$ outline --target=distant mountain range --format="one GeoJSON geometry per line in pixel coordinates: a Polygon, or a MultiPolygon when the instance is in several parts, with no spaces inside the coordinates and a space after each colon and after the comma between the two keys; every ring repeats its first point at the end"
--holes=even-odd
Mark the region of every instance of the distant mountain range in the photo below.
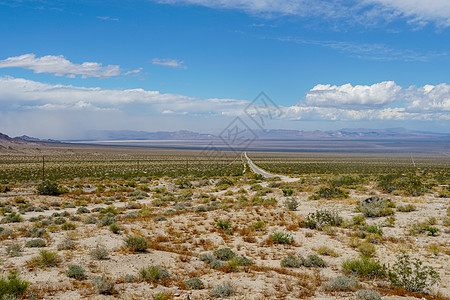
{"type": "MultiPolygon", "coordinates": [[[[404,128],[370,129],[361,128],[353,129],[346,128],[334,131],[325,131],[317,130],[313,131],[293,130],[280,129],[260,130],[247,131],[242,134],[245,135],[255,137],[261,140],[333,140],[384,139],[418,139],[441,138],[446,140],[450,139],[450,134],[409,130],[404,128]]],[[[229,134],[233,134],[232,130],[217,135],[200,133],[186,130],[174,131],[161,131],[155,132],[124,130],[92,130],[83,135],[85,137],[76,141],[92,142],[97,141],[113,141],[121,140],[125,141],[138,140],[182,140],[196,141],[219,140],[226,137],[229,134]]],[[[44,143],[59,143],[60,141],[49,139],[41,139],[24,135],[12,138],[5,134],[0,133],[0,145],[11,144],[44,143]]],[[[68,142],[76,140],[68,140],[68,142]]]]}
{"type": "MultiPolygon", "coordinates": [[[[361,128],[353,129],[345,128],[334,131],[323,131],[319,130],[311,131],[296,130],[276,129],[247,131],[242,134],[246,136],[255,136],[261,139],[287,140],[310,139],[373,139],[396,138],[425,138],[450,137],[450,134],[409,130],[404,128],[370,129],[361,128]]],[[[233,134],[233,131],[221,133],[217,135],[200,133],[186,130],[176,131],[171,132],[167,131],[150,132],[144,131],[122,130],[94,130],[87,132],[84,136],[83,141],[100,141],[123,140],[216,140],[229,134],[233,134]]]]}

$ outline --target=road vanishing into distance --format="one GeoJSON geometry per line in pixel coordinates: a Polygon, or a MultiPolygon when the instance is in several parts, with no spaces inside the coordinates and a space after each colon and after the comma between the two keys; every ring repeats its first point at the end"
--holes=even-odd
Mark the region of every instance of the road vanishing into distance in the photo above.
{"type": "Polygon", "coordinates": [[[265,178],[269,178],[278,177],[283,180],[286,181],[292,179],[287,176],[274,174],[268,172],[260,168],[253,163],[249,157],[248,157],[246,152],[244,152],[244,155],[247,160],[248,163],[253,172],[254,172],[261,175],[265,178]]]}

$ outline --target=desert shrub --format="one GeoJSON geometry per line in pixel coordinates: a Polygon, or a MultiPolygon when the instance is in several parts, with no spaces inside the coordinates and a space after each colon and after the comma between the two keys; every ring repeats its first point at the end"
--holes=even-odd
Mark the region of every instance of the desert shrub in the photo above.
{"type": "Polygon", "coordinates": [[[170,277],[169,273],[166,268],[163,267],[158,265],[153,265],[155,266],[149,266],[141,269],[139,272],[140,277],[144,280],[155,282],[165,281],[170,277]]]}
{"type": "Polygon", "coordinates": [[[308,214],[305,223],[306,227],[313,229],[321,229],[325,227],[326,226],[340,226],[343,222],[343,218],[335,211],[329,211],[325,209],[323,210],[319,210],[314,213],[312,213],[308,214]]]}
{"type": "Polygon", "coordinates": [[[390,174],[383,176],[378,177],[378,187],[385,192],[390,193],[394,191],[404,191],[405,194],[413,196],[419,196],[429,190],[433,186],[430,184],[426,184],[421,182],[420,178],[412,174],[405,175],[403,174],[390,174]]]}
{"type": "Polygon", "coordinates": [[[89,252],[90,257],[97,260],[106,260],[109,258],[109,254],[107,249],[102,247],[97,247],[89,252]]]}
{"type": "Polygon", "coordinates": [[[5,217],[0,221],[3,223],[17,223],[22,221],[22,218],[20,214],[15,212],[11,212],[9,215],[5,215],[5,217]]]}
{"type": "Polygon", "coordinates": [[[0,193],[5,193],[11,190],[11,189],[8,185],[2,184],[0,184],[0,193]]]}
{"type": "Polygon", "coordinates": [[[386,269],[385,265],[381,265],[378,261],[365,257],[354,259],[349,259],[345,260],[342,264],[342,268],[346,271],[359,275],[359,276],[371,279],[380,277],[382,278],[386,276],[386,269]]]}
{"type": "Polygon", "coordinates": [[[365,243],[361,243],[358,247],[358,251],[362,254],[361,255],[366,257],[370,257],[374,256],[376,249],[374,245],[370,243],[364,242],[365,243]]]}
{"type": "Polygon", "coordinates": [[[216,260],[215,256],[211,255],[213,254],[207,253],[203,253],[199,255],[199,259],[204,262],[210,264],[214,261],[216,260]]]}
{"type": "Polygon", "coordinates": [[[342,291],[351,290],[355,288],[357,286],[358,282],[355,280],[346,276],[338,276],[329,282],[327,286],[330,290],[337,290],[342,291]]]}
{"type": "Polygon", "coordinates": [[[33,239],[27,242],[26,242],[25,246],[28,247],[32,248],[37,247],[44,247],[46,246],[46,242],[42,239],[33,239]]]}
{"type": "Polygon", "coordinates": [[[334,187],[349,186],[356,185],[362,183],[363,180],[360,178],[358,178],[350,176],[341,176],[341,177],[329,181],[330,186],[334,187]]]}
{"type": "Polygon", "coordinates": [[[219,249],[214,252],[214,256],[218,259],[224,261],[230,260],[231,259],[235,257],[237,255],[229,248],[221,248],[223,249],[219,249]]]}
{"type": "Polygon", "coordinates": [[[166,221],[167,219],[166,217],[162,215],[159,215],[155,217],[154,220],[155,221],[166,221]]]}
{"type": "Polygon", "coordinates": [[[230,186],[234,185],[233,181],[229,179],[224,177],[225,178],[221,178],[216,184],[216,186],[223,186],[225,185],[230,186]]]}
{"type": "Polygon", "coordinates": [[[204,284],[200,278],[195,277],[193,278],[188,279],[185,283],[188,288],[194,290],[199,290],[204,288],[204,284]]]}
{"type": "Polygon", "coordinates": [[[57,245],[57,249],[60,250],[71,250],[75,249],[75,241],[71,239],[66,239],[61,243],[57,245]]]}
{"type": "Polygon", "coordinates": [[[93,216],[90,216],[88,217],[84,220],[85,225],[86,224],[97,224],[98,220],[97,218],[93,216]]]}
{"type": "Polygon", "coordinates": [[[232,227],[231,222],[227,221],[225,221],[219,220],[216,224],[220,229],[225,230],[230,229],[232,227]]]}
{"type": "Polygon", "coordinates": [[[134,275],[130,274],[125,274],[124,276],[124,280],[127,284],[128,283],[136,282],[136,277],[134,275]]]}
{"type": "Polygon", "coordinates": [[[285,189],[282,189],[283,194],[286,198],[286,196],[291,196],[293,194],[293,190],[289,188],[284,188],[285,189]]]}
{"type": "Polygon", "coordinates": [[[320,246],[317,251],[318,254],[326,256],[338,257],[339,255],[336,251],[326,246],[320,246]]]}
{"type": "Polygon", "coordinates": [[[411,204],[408,204],[404,206],[399,206],[397,207],[397,211],[402,212],[409,212],[417,210],[416,206],[415,206],[411,204]]]}
{"type": "Polygon", "coordinates": [[[47,267],[51,267],[56,266],[60,263],[60,259],[57,253],[45,250],[41,250],[38,257],[34,258],[33,261],[36,265],[37,266],[42,268],[47,267]]]}
{"type": "Polygon", "coordinates": [[[56,182],[48,181],[48,180],[39,184],[36,188],[37,193],[41,195],[50,195],[57,196],[63,193],[63,191],[56,182]]]}
{"type": "Polygon", "coordinates": [[[347,198],[349,197],[347,193],[339,188],[335,187],[322,187],[319,191],[315,192],[310,198],[314,200],[316,200],[322,198],[328,199],[332,199],[339,198],[337,199],[347,198]]]}
{"type": "Polygon", "coordinates": [[[81,266],[77,265],[70,265],[68,269],[66,271],[66,275],[71,278],[78,279],[76,280],[81,280],[86,279],[87,275],[86,277],[85,271],[81,266]]]}
{"type": "Polygon", "coordinates": [[[112,224],[116,222],[116,219],[114,217],[108,216],[104,216],[106,217],[101,218],[99,224],[101,226],[110,226],[112,224]]]}
{"type": "Polygon", "coordinates": [[[125,238],[125,245],[130,251],[135,252],[145,252],[148,247],[148,242],[144,237],[136,236],[132,236],[125,238]]]}
{"type": "Polygon", "coordinates": [[[239,266],[248,266],[253,264],[253,262],[248,258],[244,256],[240,256],[242,257],[237,257],[233,258],[239,266]]]}
{"type": "Polygon", "coordinates": [[[261,221],[256,221],[258,222],[254,222],[251,226],[252,229],[256,231],[262,231],[264,229],[265,225],[265,223],[261,221]]]}
{"type": "Polygon", "coordinates": [[[216,298],[220,298],[229,297],[235,294],[235,290],[233,286],[229,283],[226,283],[222,285],[219,284],[215,286],[211,289],[211,295],[216,298]]]}
{"type": "Polygon", "coordinates": [[[285,200],[285,206],[291,211],[296,211],[298,206],[299,206],[299,205],[298,201],[294,198],[289,198],[285,200]]]}
{"type": "Polygon", "coordinates": [[[28,230],[25,234],[25,236],[30,237],[31,237],[35,238],[44,236],[46,232],[46,230],[42,228],[34,227],[32,229],[28,230]]]}
{"type": "Polygon", "coordinates": [[[8,256],[13,257],[21,256],[23,251],[21,245],[18,243],[16,243],[11,245],[7,247],[6,248],[6,252],[8,256]]]}
{"type": "Polygon", "coordinates": [[[279,244],[289,244],[289,245],[294,243],[294,239],[292,235],[290,233],[280,232],[274,232],[270,237],[273,242],[279,244]]]}
{"type": "Polygon", "coordinates": [[[379,292],[378,292],[374,290],[360,290],[356,292],[355,296],[356,300],[381,300],[382,298],[379,292]]]}
{"type": "Polygon", "coordinates": [[[281,267],[296,268],[300,268],[298,267],[302,266],[302,262],[301,259],[298,258],[293,256],[289,256],[283,259],[282,259],[280,263],[281,267]]]}
{"type": "Polygon", "coordinates": [[[202,205],[200,205],[194,208],[195,213],[196,212],[206,212],[206,207],[202,205]]]}
{"type": "Polygon", "coordinates": [[[392,207],[395,207],[394,203],[389,199],[380,198],[375,196],[367,199],[361,202],[357,208],[360,212],[364,214],[364,216],[373,218],[376,217],[381,217],[391,215],[395,213],[392,207]]]}
{"type": "Polygon", "coordinates": [[[76,225],[70,222],[66,222],[68,223],[63,223],[65,224],[61,225],[61,229],[64,230],[72,230],[76,229],[76,225]]]}
{"type": "Polygon", "coordinates": [[[302,258],[302,265],[306,267],[318,267],[322,268],[327,267],[327,265],[324,260],[320,257],[316,255],[309,255],[305,258],[302,258]]]}
{"type": "Polygon", "coordinates": [[[432,236],[436,236],[440,230],[438,228],[431,226],[437,223],[435,218],[429,218],[429,219],[423,222],[417,222],[410,224],[409,232],[412,236],[413,235],[424,233],[427,233],[432,236]]]}
{"type": "Polygon", "coordinates": [[[16,299],[16,297],[20,297],[21,296],[25,293],[28,288],[30,283],[21,279],[19,275],[16,274],[18,273],[10,273],[6,278],[4,277],[0,277],[0,299],[16,299]]]}
{"type": "Polygon", "coordinates": [[[111,294],[113,291],[114,287],[114,283],[110,280],[104,275],[96,277],[92,280],[92,282],[93,284],[98,294],[111,294]]]}
{"type": "Polygon", "coordinates": [[[55,218],[53,222],[54,222],[54,224],[60,225],[66,223],[66,219],[63,217],[58,217],[56,218],[55,218]]]}
{"type": "Polygon", "coordinates": [[[440,280],[439,275],[432,267],[428,266],[423,266],[421,261],[417,259],[411,260],[409,256],[405,252],[397,257],[397,261],[396,262],[388,273],[389,280],[393,286],[402,287],[409,291],[416,292],[429,292],[431,287],[437,283],[440,280]]]}
{"type": "Polygon", "coordinates": [[[80,207],[77,209],[77,213],[79,214],[90,213],[90,210],[88,208],[84,207],[80,207]]]}
{"type": "Polygon", "coordinates": [[[110,225],[109,228],[111,232],[115,234],[119,234],[121,229],[119,225],[116,223],[114,223],[110,225]]]}

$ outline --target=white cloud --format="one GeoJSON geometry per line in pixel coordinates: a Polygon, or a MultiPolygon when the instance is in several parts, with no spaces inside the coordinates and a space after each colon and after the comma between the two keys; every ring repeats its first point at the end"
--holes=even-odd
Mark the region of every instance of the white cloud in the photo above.
{"type": "MultiPolygon", "coordinates": [[[[25,79],[9,77],[0,77],[0,128],[14,132],[36,132],[45,126],[48,137],[61,138],[68,132],[75,134],[78,130],[97,129],[125,129],[133,128],[139,130],[174,130],[182,128],[196,128],[203,132],[225,127],[230,118],[237,116],[246,117],[244,110],[251,102],[246,100],[212,98],[206,99],[174,94],[168,94],[140,89],[110,89],[48,84],[25,79]]],[[[280,108],[283,113],[279,119],[273,122],[290,122],[290,120],[299,120],[319,122],[327,121],[338,122],[355,121],[359,122],[370,121],[376,126],[383,126],[387,121],[398,122],[440,122],[444,124],[450,120],[450,85],[446,84],[404,88],[390,81],[369,85],[355,85],[347,84],[339,86],[325,84],[317,85],[307,92],[305,99],[296,105],[280,108]]]]}
{"type": "MultiPolygon", "coordinates": [[[[61,55],[56,56],[52,55],[42,56],[44,57],[38,57],[34,54],[30,53],[19,56],[11,57],[0,61],[0,68],[10,68],[17,67],[32,70],[36,73],[49,73],[58,76],[65,76],[72,79],[78,75],[84,78],[92,77],[105,78],[121,75],[122,71],[119,65],[110,65],[104,66],[100,63],[92,62],[84,62],[81,64],[76,64],[71,62],[61,55]]],[[[131,72],[139,72],[139,69],[131,72]]]]}
{"type": "Polygon", "coordinates": [[[370,86],[345,84],[341,86],[331,85],[325,85],[319,84],[306,93],[306,104],[310,106],[326,107],[353,108],[372,108],[383,107],[394,102],[398,99],[401,88],[392,81],[387,81],[375,84],[370,86]]]}
{"type": "Polygon", "coordinates": [[[446,27],[450,26],[450,2],[447,0],[382,0],[350,0],[153,0],[160,3],[175,4],[188,4],[199,5],[219,9],[235,9],[244,11],[248,13],[267,16],[278,15],[294,15],[302,17],[321,17],[324,19],[338,19],[370,26],[381,22],[388,23],[400,18],[405,18],[410,22],[418,24],[421,23],[433,22],[438,26],[446,27]]]}
{"type": "Polygon", "coordinates": [[[165,59],[155,58],[152,60],[152,64],[160,65],[169,67],[185,69],[188,67],[186,66],[185,66],[183,61],[178,60],[174,59],[165,59]]]}
{"type": "Polygon", "coordinates": [[[106,21],[119,21],[119,19],[117,18],[115,18],[107,16],[97,16],[98,19],[106,21]]]}

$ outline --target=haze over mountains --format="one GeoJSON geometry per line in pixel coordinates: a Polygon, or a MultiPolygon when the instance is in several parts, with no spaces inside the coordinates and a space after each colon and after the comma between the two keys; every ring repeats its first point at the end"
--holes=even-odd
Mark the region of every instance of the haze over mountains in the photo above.
{"type": "MultiPolygon", "coordinates": [[[[319,130],[311,131],[279,129],[259,130],[247,130],[241,133],[242,136],[254,136],[260,139],[290,140],[305,139],[358,139],[395,138],[421,138],[444,137],[450,137],[450,134],[431,132],[414,131],[399,127],[400,128],[376,129],[368,129],[362,128],[354,129],[346,128],[334,131],[323,131],[319,130]]],[[[93,130],[87,132],[81,140],[85,141],[116,140],[212,140],[219,139],[228,133],[226,130],[221,133],[215,135],[195,132],[186,130],[174,131],[161,131],[155,132],[124,130],[93,130]]],[[[231,127],[228,131],[233,132],[231,127]]]]}

